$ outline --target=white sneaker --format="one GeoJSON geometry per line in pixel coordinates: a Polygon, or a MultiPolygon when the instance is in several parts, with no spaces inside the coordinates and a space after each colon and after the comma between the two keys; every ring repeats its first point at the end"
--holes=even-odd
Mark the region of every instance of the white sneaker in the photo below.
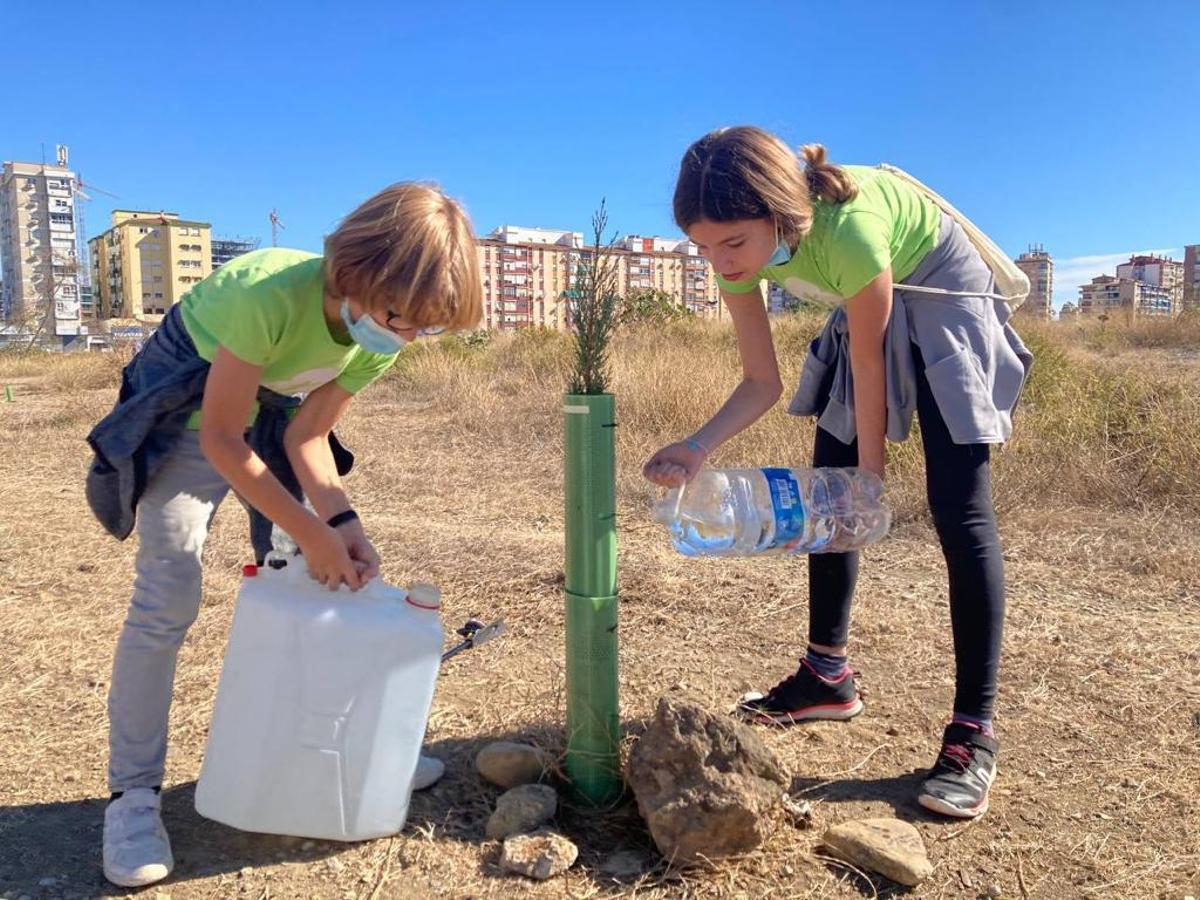
{"type": "Polygon", "coordinates": [[[103,836],[103,868],[105,876],[110,882],[123,887],[139,887],[160,881],[169,875],[174,865],[168,836],[160,817],[161,797],[151,788],[136,788],[125,791],[121,797],[109,803],[106,809],[103,836]]]}
{"type": "Polygon", "coordinates": [[[419,758],[413,781],[413,790],[418,791],[427,789],[440,780],[446,770],[443,762],[436,758],[422,754],[419,758]]]}

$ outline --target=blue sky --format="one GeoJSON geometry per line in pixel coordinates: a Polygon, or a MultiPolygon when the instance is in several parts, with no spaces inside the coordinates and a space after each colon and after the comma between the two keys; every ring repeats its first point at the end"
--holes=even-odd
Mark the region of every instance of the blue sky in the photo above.
{"type": "Polygon", "coordinates": [[[286,226],[279,243],[314,250],[342,214],[379,187],[400,179],[433,179],[464,201],[480,234],[504,223],[584,230],[598,199],[607,197],[612,226],[623,233],[673,234],[669,199],[680,154],[691,140],[718,125],[754,122],[795,143],[823,141],[835,161],[898,164],[938,189],[1014,255],[1036,241],[1058,260],[1059,300],[1075,296],[1075,286],[1134,250],[1173,251],[1200,240],[1200,120],[1195,107],[1200,81],[1200,3],[1162,2],[1148,6],[1112,2],[788,3],[599,4],[446,2],[434,4],[276,2],[235,5],[107,2],[40,4],[0,0],[10,100],[0,120],[0,158],[36,161],[62,142],[83,179],[120,197],[97,194],[87,210],[89,235],[104,229],[113,206],[172,210],[212,223],[216,234],[269,237],[268,212],[275,207],[286,226]]]}

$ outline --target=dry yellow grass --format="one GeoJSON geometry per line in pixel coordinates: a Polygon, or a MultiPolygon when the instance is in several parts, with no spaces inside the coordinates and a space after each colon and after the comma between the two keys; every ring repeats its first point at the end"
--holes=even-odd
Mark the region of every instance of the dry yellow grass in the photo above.
{"type": "MultiPolygon", "coordinates": [[[[768,732],[767,739],[795,773],[794,789],[816,802],[817,829],[801,832],[781,824],[761,850],[705,873],[665,869],[628,807],[601,815],[568,808],[559,823],[581,846],[581,861],[566,879],[535,887],[500,876],[482,828],[496,793],[475,777],[470,762],[483,742],[503,737],[534,740],[556,751],[562,746],[561,441],[559,402],[570,351],[558,336],[532,332],[498,339],[482,350],[451,341],[412,350],[394,373],[357,403],[342,432],[360,459],[349,486],[393,580],[434,579],[445,591],[447,624],[502,615],[511,623],[507,637],[446,665],[430,726],[430,743],[449,764],[447,780],[415,802],[410,827],[396,839],[349,846],[241,834],[197,818],[191,799],[246,542],[243,513],[235,502],[223,507],[206,550],[206,601],[179,660],[165,808],[180,865],[166,890],[172,897],[669,896],[888,896],[894,891],[816,857],[820,828],[851,817],[897,814],[918,824],[936,869],[915,896],[975,897],[997,883],[1007,896],[1179,897],[1197,879],[1200,764],[1200,489],[1197,345],[1096,344],[1092,336],[1058,326],[1028,329],[1040,359],[1011,444],[996,456],[996,487],[1007,560],[1010,598],[998,720],[1003,748],[993,809],[971,826],[927,818],[912,802],[919,769],[931,763],[953,690],[943,566],[922,506],[923,478],[916,439],[893,454],[889,487],[900,518],[894,536],[866,555],[855,612],[852,655],[868,689],[867,712],[856,721],[768,732]],[[643,875],[618,881],[601,872],[605,857],[630,848],[646,860],[643,875]]],[[[113,401],[120,361],[109,357],[0,357],[0,383],[16,384],[16,403],[0,403],[0,729],[0,896],[104,893],[98,860],[106,738],[104,702],[113,647],[128,596],[134,545],[108,539],[85,510],[82,488],[86,431],[113,401]]],[[[622,335],[614,351],[613,383],[618,399],[623,714],[631,736],[662,693],[683,694],[719,710],[744,690],[768,685],[793,666],[806,625],[804,560],[691,561],[675,555],[647,514],[651,494],[637,473],[648,452],[702,422],[737,379],[733,337],[721,328],[683,323],[622,335]]],[[[805,463],[813,428],[777,410],[719,453],[718,464],[805,463]]],[[[816,321],[794,318],[776,327],[786,378],[793,378],[816,321]]]]}

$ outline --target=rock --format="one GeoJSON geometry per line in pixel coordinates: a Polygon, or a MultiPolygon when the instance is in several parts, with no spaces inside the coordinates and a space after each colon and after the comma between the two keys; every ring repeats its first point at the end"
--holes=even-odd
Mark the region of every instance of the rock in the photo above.
{"type": "Polygon", "coordinates": [[[626,777],[658,849],[671,863],[683,865],[744,852],[761,844],[768,830],[770,814],[779,807],[784,788],[791,780],[776,757],[749,726],[726,716],[715,715],[694,704],[664,697],[660,700],[653,720],[631,751],[626,777]]]}
{"type": "Polygon", "coordinates": [[[486,827],[487,839],[498,840],[514,835],[533,831],[551,819],[556,814],[558,798],[554,789],[548,786],[530,784],[514,788],[501,795],[486,827]]]}
{"type": "Polygon", "coordinates": [[[488,781],[506,789],[542,781],[551,769],[551,759],[546,752],[530,745],[512,742],[502,741],[490,743],[480,750],[476,757],[476,769],[488,781]]]}
{"type": "Polygon", "coordinates": [[[916,886],[931,874],[932,868],[919,832],[911,824],[895,819],[883,818],[842,823],[827,830],[821,840],[836,857],[861,867],[881,874],[903,885],[916,886]]]}
{"type": "Polygon", "coordinates": [[[540,880],[545,880],[565,872],[577,860],[578,848],[571,841],[559,834],[551,832],[542,832],[534,835],[517,835],[505,839],[500,860],[500,869],[540,880]]]}
{"type": "Polygon", "coordinates": [[[986,890],[986,896],[992,900],[1000,900],[1003,896],[1003,888],[998,884],[993,884],[986,890]]]}
{"type": "Polygon", "coordinates": [[[616,878],[630,878],[641,874],[645,867],[646,862],[643,856],[633,851],[618,851],[607,858],[600,867],[600,873],[616,878]]]}
{"type": "Polygon", "coordinates": [[[782,806],[789,821],[797,828],[810,828],[813,823],[813,808],[809,801],[796,799],[785,793],[782,798],[782,806]]]}

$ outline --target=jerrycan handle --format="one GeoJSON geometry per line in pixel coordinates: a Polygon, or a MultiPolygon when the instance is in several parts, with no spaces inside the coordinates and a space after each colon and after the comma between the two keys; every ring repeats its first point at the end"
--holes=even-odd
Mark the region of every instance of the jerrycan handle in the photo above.
{"type": "MultiPolygon", "coordinates": [[[[342,600],[352,599],[364,601],[397,603],[406,601],[423,610],[440,610],[442,606],[442,595],[433,584],[416,583],[408,590],[388,584],[378,577],[374,577],[358,590],[351,590],[343,585],[330,594],[341,596],[342,600]],[[421,599],[414,601],[413,592],[418,592],[421,599]]],[[[325,589],[308,575],[308,565],[302,553],[288,553],[272,550],[263,558],[263,568],[294,583],[302,584],[306,587],[325,589]]]]}

